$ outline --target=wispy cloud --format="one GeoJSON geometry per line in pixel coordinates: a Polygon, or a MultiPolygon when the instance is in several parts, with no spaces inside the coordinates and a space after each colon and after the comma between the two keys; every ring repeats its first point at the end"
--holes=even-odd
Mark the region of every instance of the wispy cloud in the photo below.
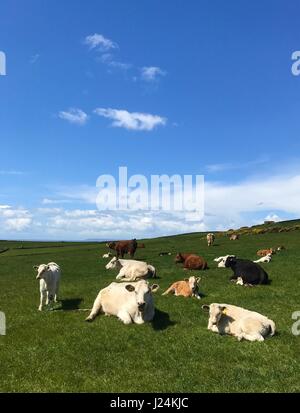
{"type": "Polygon", "coordinates": [[[166,71],[163,70],[159,67],[154,66],[151,66],[147,67],[143,67],[141,70],[141,76],[144,81],[151,82],[156,81],[159,77],[164,76],[166,75],[166,71]]]}
{"type": "Polygon", "coordinates": [[[60,111],[58,115],[59,117],[60,118],[74,124],[83,125],[87,122],[88,118],[88,116],[85,112],[80,109],[75,108],[71,108],[67,111],[60,111]]]}
{"type": "Polygon", "coordinates": [[[112,49],[116,49],[118,48],[118,44],[112,41],[112,40],[105,37],[101,34],[95,33],[96,34],[86,36],[84,43],[85,44],[91,49],[95,49],[96,48],[100,50],[101,51],[106,51],[112,49]]]}
{"type": "Polygon", "coordinates": [[[126,110],[122,110],[107,108],[98,108],[93,111],[98,115],[112,120],[112,126],[124,128],[129,130],[142,131],[150,131],[159,126],[164,126],[167,122],[166,118],[161,116],[144,113],[136,112],[129,112],[126,110]]]}
{"type": "Polygon", "coordinates": [[[114,59],[114,56],[110,53],[104,53],[98,60],[107,65],[108,67],[113,68],[124,70],[127,70],[131,68],[132,66],[132,64],[119,61],[114,59]]]}
{"type": "Polygon", "coordinates": [[[53,199],[45,198],[42,200],[42,204],[44,205],[61,204],[65,203],[69,203],[72,201],[68,199],[53,199]]]}
{"type": "Polygon", "coordinates": [[[265,156],[255,160],[241,163],[227,162],[229,163],[219,163],[206,165],[206,170],[211,173],[215,173],[227,171],[231,170],[246,169],[255,166],[267,163],[269,161],[269,157],[265,156]]]}
{"type": "Polygon", "coordinates": [[[23,171],[11,170],[0,170],[0,175],[24,175],[24,172],[23,171]]]}
{"type": "Polygon", "coordinates": [[[39,54],[34,54],[36,55],[31,56],[30,61],[29,60],[30,64],[34,64],[35,63],[39,60],[40,56],[39,54]]]}

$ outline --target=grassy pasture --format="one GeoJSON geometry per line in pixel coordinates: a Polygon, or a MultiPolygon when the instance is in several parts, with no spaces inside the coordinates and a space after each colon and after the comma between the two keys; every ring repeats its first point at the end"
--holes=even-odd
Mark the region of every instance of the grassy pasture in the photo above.
{"type": "Polygon", "coordinates": [[[114,280],[116,273],[104,269],[107,260],[100,258],[107,249],[103,243],[25,243],[0,241],[0,249],[11,248],[0,255],[0,311],[5,312],[7,320],[7,335],[0,337],[0,392],[296,392],[300,391],[300,337],[291,335],[292,313],[300,309],[299,290],[300,273],[299,232],[280,233],[245,236],[235,243],[226,237],[217,238],[215,246],[208,248],[202,234],[192,234],[145,240],[146,248],[137,250],[136,259],[145,260],[157,267],[161,289],[155,294],[156,316],[152,324],[125,326],[114,317],[99,316],[93,323],[84,323],[85,313],[72,310],[79,308],[90,308],[99,290],[114,280]],[[217,335],[206,330],[208,315],[200,309],[203,303],[225,302],[261,312],[274,320],[278,331],[276,336],[262,343],[239,342],[232,337],[217,335]],[[217,268],[213,260],[216,256],[233,253],[242,258],[255,259],[257,249],[281,245],[285,245],[287,249],[277,254],[269,264],[263,264],[272,280],[271,285],[248,288],[234,285],[228,281],[231,270],[217,268]],[[173,281],[187,277],[181,265],[175,265],[173,256],[158,257],[159,251],[197,252],[208,260],[210,269],[201,273],[201,291],[206,295],[200,300],[169,296],[163,298],[161,294],[173,281]],[[54,261],[62,267],[63,273],[60,292],[61,303],[57,307],[57,311],[38,312],[39,295],[38,286],[32,265],[54,261]]]}

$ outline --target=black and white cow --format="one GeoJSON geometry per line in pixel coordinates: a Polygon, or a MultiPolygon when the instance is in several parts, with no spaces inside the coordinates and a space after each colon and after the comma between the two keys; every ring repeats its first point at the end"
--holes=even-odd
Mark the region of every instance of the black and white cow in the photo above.
{"type": "Polygon", "coordinates": [[[225,262],[225,267],[232,268],[233,274],[230,280],[237,280],[238,278],[242,279],[243,283],[247,285],[265,284],[269,284],[268,274],[264,270],[264,269],[257,264],[252,261],[244,259],[239,259],[235,257],[229,256],[225,262]]]}

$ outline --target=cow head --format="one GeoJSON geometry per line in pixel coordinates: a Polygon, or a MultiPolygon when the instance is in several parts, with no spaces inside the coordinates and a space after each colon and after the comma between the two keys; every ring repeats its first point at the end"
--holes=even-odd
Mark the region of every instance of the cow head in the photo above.
{"type": "Polygon", "coordinates": [[[116,245],[116,242],[108,242],[107,244],[106,242],[106,246],[111,249],[114,249],[116,245]]]}
{"type": "Polygon", "coordinates": [[[235,256],[233,255],[226,255],[228,256],[220,257],[221,258],[218,262],[218,268],[225,268],[226,266],[226,262],[228,258],[235,258],[235,256]]]}
{"type": "Polygon", "coordinates": [[[225,261],[224,263],[224,267],[228,268],[231,267],[236,264],[236,257],[234,256],[228,256],[225,261]]]}
{"type": "Polygon", "coordinates": [[[37,274],[36,279],[41,280],[39,279],[44,279],[46,275],[50,268],[48,263],[48,265],[44,264],[40,264],[42,265],[35,265],[33,268],[37,270],[37,274]]]}
{"type": "Polygon", "coordinates": [[[105,267],[107,269],[114,269],[119,268],[120,264],[118,259],[115,257],[113,257],[105,267]]]}
{"type": "Polygon", "coordinates": [[[209,310],[209,324],[212,325],[218,325],[218,324],[220,320],[223,315],[226,315],[227,309],[225,305],[220,304],[216,303],[213,303],[209,305],[204,305],[203,304],[202,309],[207,310],[209,310]]]}
{"type": "Polygon", "coordinates": [[[188,282],[189,286],[191,290],[191,291],[195,292],[201,279],[201,277],[198,277],[192,276],[187,279],[184,280],[187,282],[188,282]]]}
{"type": "Polygon", "coordinates": [[[152,292],[156,292],[159,288],[158,284],[153,284],[151,287],[148,282],[144,280],[142,280],[135,283],[125,285],[126,290],[131,294],[135,294],[137,306],[139,311],[142,313],[144,312],[148,303],[150,302],[151,298],[152,292]]]}
{"type": "Polygon", "coordinates": [[[176,254],[175,258],[174,262],[175,260],[175,263],[180,263],[184,262],[184,258],[183,258],[181,253],[180,252],[176,254]]]}

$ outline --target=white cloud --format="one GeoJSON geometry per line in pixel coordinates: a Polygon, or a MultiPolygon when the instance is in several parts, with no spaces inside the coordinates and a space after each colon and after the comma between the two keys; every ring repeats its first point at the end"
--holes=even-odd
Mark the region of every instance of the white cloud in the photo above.
{"type": "Polygon", "coordinates": [[[264,219],[264,221],[271,221],[278,222],[282,220],[277,214],[275,214],[271,213],[267,215],[264,219]]]}
{"type": "Polygon", "coordinates": [[[5,226],[8,231],[21,231],[30,227],[32,220],[32,219],[28,217],[26,218],[11,218],[6,220],[5,222],[5,226]]]}
{"type": "Polygon", "coordinates": [[[0,210],[3,209],[1,210],[12,208],[8,205],[0,205],[0,210]]]}
{"type": "Polygon", "coordinates": [[[60,118],[68,121],[68,122],[80,125],[84,125],[87,121],[88,119],[88,115],[80,109],[75,108],[71,108],[67,111],[60,111],[58,115],[59,117],[60,118]]]}
{"type": "Polygon", "coordinates": [[[141,75],[142,79],[148,82],[152,82],[158,79],[159,76],[164,76],[166,75],[166,71],[164,71],[160,68],[155,66],[151,66],[149,67],[143,67],[141,70],[141,75]]]}
{"type": "Polygon", "coordinates": [[[167,119],[161,116],[144,113],[134,112],[129,112],[126,110],[122,110],[107,108],[98,108],[93,111],[98,115],[112,120],[112,126],[124,128],[129,130],[144,131],[151,131],[156,127],[166,125],[167,119]]]}
{"type": "Polygon", "coordinates": [[[210,173],[215,173],[227,171],[232,170],[245,169],[267,163],[269,161],[269,157],[268,156],[264,156],[255,160],[241,163],[219,163],[206,165],[206,170],[210,173]]]}
{"type": "Polygon", "coordinates": [[[69,203],[72,201],[68,199],[53,199],[45,198],[43,199],[42,200],[42,204],[47,205],[56,204],[69,203]]]}
{"type": "Polygon", "coordinates": [[[89,46],[90,49],[98,48],[103,51],[114,49],[118,48],[118,44],[109,39],[105,37],[101,34],[96,33],[92,35],[88,35],[85,39],[84,43],[89,46]]]}
{"type": "Polygon", "coordinates": [[[107,65],[108,67],[113,68],[124,70],[127,70],[131,68],[132,66],[132,64],[119,61],[115,60],[113,55],[110,53],[104,53],[98,60],[107,65]]]}

